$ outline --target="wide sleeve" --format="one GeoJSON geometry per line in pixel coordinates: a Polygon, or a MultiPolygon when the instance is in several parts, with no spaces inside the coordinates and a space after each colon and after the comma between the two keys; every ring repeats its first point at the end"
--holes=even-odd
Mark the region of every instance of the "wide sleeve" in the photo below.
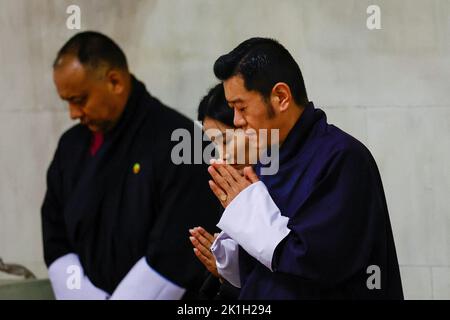
{"type": "MultiPolygon", "coordinates": [[[[259,181],[252,184],[245,189],[228,205],[217,226],[225,232],[225,238],[219,236],[216,240],[213,252],[217,260],[217,266],[224,266],[222,271],[228,275],[232,265],[229,261],[238,260],[233,256],[238,256],[237,251],[231,248],[238,247],[237,243],[248,253],[272,271],[272,260],[275,249],[280,242],[285,238],[290,231],[287,227],[288,222],[288,218],[282,215],[279,209],[272,199],[266,187],[263,182],[259,181]]],[[[237,285],[230,281],[232,284],[237,285]]]]}
{"type": "Polygon", "coordinates": [[[237,242],[232,239],[229,235],[222,231],[215,240],[211,246],[211,250],[216,260],[216,265],[218,273],[225,279],[235,287],[240,288],[241,286],[239,264],[239,246],[237,242]]]}
{"type": "MultiPolygon", "coordinates": [[[[288,219],[274,203],[269,193],[262,182],[255,183],[245,189],[230,204],[225,211],[218,225],[223,230],[242,246],[248,253],[273,272],[295,275],[302,278],[325,286],[336,284],[362,270],[368,260],[374,240],[374,230],[380,230],[379,225],[384,196],[377,187],[373,164],[365,153],[358,149],[353,150],[343,150],[336,153],[325,167],[320,178],[310,192],[306,199],[288,219]]],[[[291,197],[296,197],[296,190],[287,190],[291,197]]]]}
{"type": "Polygon", "coordinates": [[[86,275],[77,255],[73,253],[70,253],[58,258],[49,266],[48,271],[49,277],[56,300],[106,300],[109,296],[106,292],[94,286],[86,275]]]}
{"type": "Polygon", "coordinates": [[[42,231],[44,255],[45,262],[48,268],[56,259],[74,251],[73,250],[67,238],[65,221],[63,217],[62,174],[60,163],[61,142],[60,142],[47,172],[47,189],[41,210],[41,215],[42,231]]]}

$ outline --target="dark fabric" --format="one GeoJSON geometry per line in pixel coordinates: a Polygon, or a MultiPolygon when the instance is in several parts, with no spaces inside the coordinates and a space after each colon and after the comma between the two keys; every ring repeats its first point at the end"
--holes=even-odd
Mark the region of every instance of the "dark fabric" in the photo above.
{"type": "Polygon", "coordinates": [[[48,188],[42,208],[42,224],[45,262],[48,266],[59,257],[72,252],[78,254],[86,274],[94,285],[111,294],[120,282],[138,260],[145,256],[149,265],[169,280],[189,290],[198,290],[203,280],[204,268],[193,253],[188,232],[189,228],[200,226],[213,231],[221,213],[220,205],[210,190],[208,184],[207,165],[175,165],[171,160],[171,149],[179,141],[170,141],[173,130],[183,128],[189,131],[192,137],[198,128],[187,118],[162,104],[148,93],[142,83],[133,78],[131,95],[119,122],[112,131],[104,135],[103,144],[94,157],[89,154],[91,134],[85,126],[77,125],[62,135],[47,176],[48,188]],[[137,163],[140,170],[134,170],[137,163]]]}
{"type": "Polygon", "coordinates": [[[90,152],[91,156],[95,156],[95,155],[101,147],[103,143],[104,139],[104,137],[103,133],[99,132],[96,132],[92,134],[92,139],[90,148],[90,152]]]}
{"type": "MultiPolygon", "coordinates": [[[[280,149],[280,170],[275,176],[260,176],[283,215],[289,218],[288,228],[292,231],[276,248],[272,262],[273,273],[240,248],[241,299],[402,299],[403,295],[398,263],[383,187],[377,166],[371,154],[363,144],[336,127],[327,123],[325,113],[310,103],[280,149]],[[378,265],[381,271],[381,289],[369,290],[366,284],[368,277],[367,268],[371,265],[378,265]]],[[[261,167],[257,164],[256,169],[259,176],[261,167]]]]}

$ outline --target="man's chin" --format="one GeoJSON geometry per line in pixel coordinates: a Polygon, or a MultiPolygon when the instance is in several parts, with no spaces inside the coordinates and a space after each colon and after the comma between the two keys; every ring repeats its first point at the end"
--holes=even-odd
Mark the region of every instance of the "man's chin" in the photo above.
{"type": "Polygon", "coordinates": [[[105,133],[111,129],[112,128],[111,123],[107,122],[105,122],[100,124],[88,123],[80,123],[83,125],[87,127],[91,132],[96,133],[100,132],[105,133]]]}

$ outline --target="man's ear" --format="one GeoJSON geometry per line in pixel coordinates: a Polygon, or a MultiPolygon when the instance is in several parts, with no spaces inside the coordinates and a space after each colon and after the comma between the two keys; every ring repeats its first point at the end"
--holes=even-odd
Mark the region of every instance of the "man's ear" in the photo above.
{"type": "Polygon", "coordinates": [[[272,105],[280,112],[284,112],[288,109],[290,104],[292,100],[292,96],[291,91],[289,87],[286,83],[282,82],[278,82],[273,88],[271,94],[272,105]]]}
{"type": "Polygon", "coordinates": [[[106,77],[108,82],[108,86],[113,94],[122,94],[125,89],[125,79],[123,75],[120,71],[113,69],[112,69],[107,72],[106,77]]]}

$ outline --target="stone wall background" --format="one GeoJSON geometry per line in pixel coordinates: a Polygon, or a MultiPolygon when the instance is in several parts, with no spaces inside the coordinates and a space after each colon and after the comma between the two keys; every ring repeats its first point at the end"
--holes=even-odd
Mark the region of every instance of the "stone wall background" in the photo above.
{"type": "Polygon", "coordinates": [[[45,173],[61,133],[71,125],[65,105],[58,99],[52,81],[52,61],[58,49],[75,32],[66,28],[66,8],[73,3],[79,5],[82,13],[82,30],[98,30],[114,38],[126,52],[134,75],[145,82],[150,91],[164,102],[192,118],[200,99],[215,82],[211,66],[216,58],[247,38],[254,36],[275,37],[289,49],[302,68],[310,99],[327,112],[329,120],[365,143],[372,152],[380,168],[387,197],[401,269],[405,296],[410,299],[450,299],[450,4],[449,0],[338,0],[299,1],[243,0],[212,1],[202,0],[79,0],[0,0],[0,234],[0,255],[6,261],[25,264],[41,277],[47,276],[42,256],[40,208],[45,191],[45,173]],[[382,29],[370,31],[366,28],[367,6],[377,4],[381,9],[382,29]]]}

